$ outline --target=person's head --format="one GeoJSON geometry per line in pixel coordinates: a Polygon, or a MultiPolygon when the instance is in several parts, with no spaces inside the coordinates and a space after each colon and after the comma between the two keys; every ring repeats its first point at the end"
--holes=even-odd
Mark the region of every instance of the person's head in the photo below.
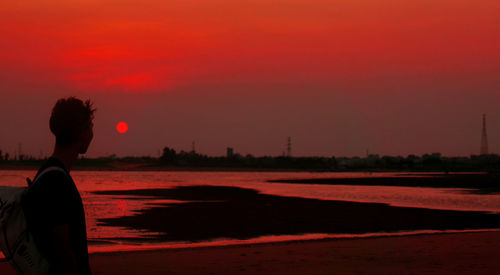
{"type": "Polygon", "coordinates": [[[63,148],[74,148],[81,154],[85,154],[93,137],[93,121],[95,109],[92,107],[92,103],[88,100],[84,102],[81,100],[74,97],[67,97],[58,100],[53,108],[49,123],[51,132],[56,136],[56,146],[63,148]]]}

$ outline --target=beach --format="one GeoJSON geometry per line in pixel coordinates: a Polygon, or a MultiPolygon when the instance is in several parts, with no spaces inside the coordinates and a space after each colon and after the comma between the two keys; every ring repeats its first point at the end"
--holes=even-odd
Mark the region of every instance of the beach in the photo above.
{"type": "MultiPolygon", "coordinates": [[[[99,253],[90,255],[90,261],[94,274],[263,274],[498,274],[500,270],[500,262],[497,257],[500,253],[500,232],[476,232],[470,233],[416,235],[412,236],[301,241],[217,247],[210,247],[131,252],[99,253]]],[[[15,274],[7,262],[0,262],[0,274],[5,275],[15,274]]]]}
{"type": "MultiPolygon", "coordinates": [[[[429,274],[496,274],[500,267],[496,258],[500,252],[500,226],[497,185],[482,185],[483,174],[470,180],[473,175],[441,176],[437,179],[421,174],[415,176],[398,174],[381,176],[352,175],[318,174],[309,179],[299,179],[304,174],[202,173],[162,173],[74,172],[79,181],[88,218],[90,261],[94,274],[429,274]]],[[[14,171],[5,174],[4,179],[15,179],[25,177],[25,172],[14,171]]],[[[0,262],[0,274],[15,274],[7,262],[0,262]]]]}

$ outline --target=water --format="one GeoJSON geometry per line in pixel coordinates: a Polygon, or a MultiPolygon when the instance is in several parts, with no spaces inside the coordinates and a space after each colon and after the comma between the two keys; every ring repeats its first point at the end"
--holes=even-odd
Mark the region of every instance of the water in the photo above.
{"type": "MultiPolygon", "coordinates": [[[[164,200],[140,197],[109,195],[99,195],[92,193],[96,191],[171,188],[179,186],[207,185],[214,186],[228,186],[255,189],[265,194],[308,198],[326,200],[340,200],[344,201],[385,203],[390,205],[436,209],[486,211],[496,213],[500,212],[500,195],[486,195],[470,194],[460,189],[419,188],[403,187],[296,184],[268,183],[270,179],[317,178],[333,177],[337,178],[356,177],[397,177],[403,175],[396,173],[316,173],[294,172],[137,172],[95,171],[73,171],[71,173],[79,189],[83,200],[87,218],[87,229],[91,252],[102,251],[141,249],[150,249],[156,247],[175,247],[236,244],[240,243],[322,238],[332,236],[324,234],[310,234],[299,236],[265,236],[252,240],[216,240],[200,243],[152,243],[147,239],[154,232],[144,232],[124,228],[105,226],[97,222],[98,219],[133,215],[137,211],[152,207],[158,203],[184,203],[180,201],[164,200]]],[[[0,186],[15,187],[22,187],[26,185],[25,177],[34,177],[35,171],[18,171],[2,170],[0,174],[0,186]]],[[[350,237],[344,234],[335,237],[350,237]]],[[[412,234],[416,232],[406,232],[412,234]]]]}

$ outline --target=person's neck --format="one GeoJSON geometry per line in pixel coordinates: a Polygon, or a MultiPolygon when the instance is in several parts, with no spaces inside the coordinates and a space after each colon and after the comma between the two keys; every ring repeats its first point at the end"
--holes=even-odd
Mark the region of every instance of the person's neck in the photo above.
{"type": "Polygon", "coordinates": [[[68,172],[70,171],[73,165],[77,159],[78,157],[78,152],[69,147],[70,148],[63,148],[56,146],[53,153],[51,157],[55,158],[61,161],[68,172]]]}

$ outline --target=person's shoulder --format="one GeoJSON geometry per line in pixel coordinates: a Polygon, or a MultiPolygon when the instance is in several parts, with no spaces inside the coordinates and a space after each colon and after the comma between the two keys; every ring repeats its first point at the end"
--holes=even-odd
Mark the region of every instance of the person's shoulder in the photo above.
{"type": "Polygon", "coordinates": [[[49,158],[40,168],[37,173],[34,179],[34,185],[35,189],[43,187],[51,187],[53,188],[62,187],[72,183],[71,177],[64,167],[62,163],[58,160],[54,158],[49,158]]]}
{"type": "Polygon", "coordinates": [[[51,170],[48,170],[42,173],[36,180],[37,181],[46,181],[50,179],[56,179],[59,181],[71,181],[69,175],[68,177],[67,173],[59,169],[47,168],[51,170]]]}
{"type": "Polygon", "coordinates": [[[68,172],[65,168],[62,162],[57,159],[53,157],[51,157],[45,161],[39,169],[36,174],[35,179],[38,177],[43,176],[50,173],[50,174],[54,174],[54,171],[60,173],[58,174],[66,175],[70,176],[68,172]]]}

